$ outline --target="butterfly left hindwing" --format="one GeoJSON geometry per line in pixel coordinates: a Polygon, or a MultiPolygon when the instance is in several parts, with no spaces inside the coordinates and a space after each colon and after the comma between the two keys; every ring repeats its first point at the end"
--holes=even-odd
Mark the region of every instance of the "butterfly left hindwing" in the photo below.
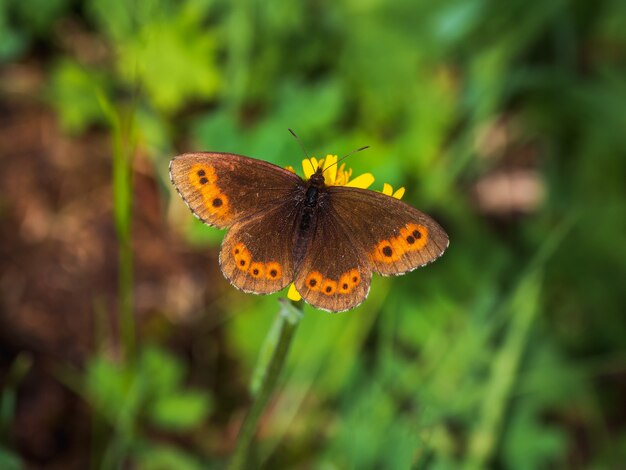
{"type": "Polygon", "coordinates": [[[236,287],[246,292],[261,294],[267,294],[279,291],[285,287],[292,281],[294,276],[293,245],[293,235],[295,231],[296,214],[294,205],[284,201],[282,204],[269,208],[265,211],[236,223],[230,228],[224,239],[220,253],[220,267],[226,278],[236,287]]]}

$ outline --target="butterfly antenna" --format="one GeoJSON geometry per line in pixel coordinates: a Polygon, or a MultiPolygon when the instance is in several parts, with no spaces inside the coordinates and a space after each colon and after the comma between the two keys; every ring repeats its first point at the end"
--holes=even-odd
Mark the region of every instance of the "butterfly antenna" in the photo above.
{"type": "Polygon", "coordinates": [[[301,147],[306,158],[311,166],[314,173],[316,170],[313,166],[313,165],[310,159],[302,142],[299,138],[291,128],[288,128],[289,131],[298,142],[301,147]]]}
{"type": "Polygon", "coordinates": [[[364,146],[350,152],[339,159],[333,164],[327,167],[324,171],[328,170],[330,168],[335,165],[337,165],[342,161],[348,157],[356,153],[364,150],[369,148],[369,146],[364,146]]]}
{"type": "Polygon", "coordinates": [[[309,158],[305,148],[303,144],[299,138],[292,129],[288,128],[288,130],[298,142],[302,149],[304,154],[305,154],[306,158],[309,158]]]}

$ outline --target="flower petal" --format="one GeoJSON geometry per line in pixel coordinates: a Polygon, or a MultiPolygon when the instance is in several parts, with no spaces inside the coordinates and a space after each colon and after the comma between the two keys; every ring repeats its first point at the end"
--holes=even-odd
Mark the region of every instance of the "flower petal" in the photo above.
{"type": "Polygon", "coordinates": [[[366,189],[373,184],[375,180],[374,176],[370,173],[367,173],[360,175],[348,182],[345,186],[366,189]]]}
{"type": "Polygon", "coordinates": [[[309,179],[317,169],[318,166],[317,159],[314,157],[310,158],[307,158],[302,161],[302,166],[305,177],[305,179],[309,179]]]}
{"type": "Polygon", "coordinates": [[[336,165],[338,158],[336,155],[332,155],[328,154],[324,160],[324,164],[323,168],[324,172],[324,176],[327,183],[333,185],[337,178],[337,165],[336,165]]]}
{"type": "Polygon", "coordinates": [[[291,283],[287,295],[288,298],[293,301],[299,301],[303,299],[296,289],[294,283],[291,283]]]}
{"type": "Polygon", "coordinates": [[[382,193],[389,196],[392,196],[393,190],[392,186],[390,184],[386,183],[384,183],[382,193]]]}
{"type": "Polygon", "coordinates": [[[394,192],[392,196],[395,198],[400,200],[403,196],[405,193],[405,189],[404,187],[400,187],[394,192]]]}

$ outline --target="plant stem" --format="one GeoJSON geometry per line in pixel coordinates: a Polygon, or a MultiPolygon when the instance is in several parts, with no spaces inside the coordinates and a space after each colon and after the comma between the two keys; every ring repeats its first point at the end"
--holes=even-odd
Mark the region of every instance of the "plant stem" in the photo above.
{"type": "Polygon", "coordinates": [[[103,92],[99,92],[98,98],[102,108],[109,121],[112,134],[113,157],[112,168],[113,211],[118,245],[118,306],[121,342],[126,360],[133,360],[135,353],[135,321],[133,307],[133,262],[132,239],[132,206],[133,202],[132,185],[132,163],[135,145],[134,124],[134,115],[132,109],[125,113],[121,110],[116,109],[103,92]]]}
{"type": "Polygon", "coordinates": [[[254,395],[254,400],[245,418],[239,433],[235,450],[229,466],[229,470],[237,470],[246,468],[249,460],[251,446],[258,423],[273,391],[282,370],[294,335],[302,315],[301,303],[294,303],[281,299],[281,308],[267,337],[253,376],[252,390],[254,395]]]}

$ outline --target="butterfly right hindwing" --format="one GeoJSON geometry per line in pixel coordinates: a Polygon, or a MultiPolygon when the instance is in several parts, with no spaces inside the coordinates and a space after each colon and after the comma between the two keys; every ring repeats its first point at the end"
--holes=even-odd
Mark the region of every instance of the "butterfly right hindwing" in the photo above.
{"type": "Polygon", "coordinates": [[[324,206],[324,210],[318,212],[316,224],[312,232],[305,256],[298,267],[294,283],[296,288],[305,301],[317,308],[335,312],[348,310],[359,305],[368,295],[372,273],[366,258],[355,242],[349,221],[343,220],[337,215],[330,205],[324,206]]]}

